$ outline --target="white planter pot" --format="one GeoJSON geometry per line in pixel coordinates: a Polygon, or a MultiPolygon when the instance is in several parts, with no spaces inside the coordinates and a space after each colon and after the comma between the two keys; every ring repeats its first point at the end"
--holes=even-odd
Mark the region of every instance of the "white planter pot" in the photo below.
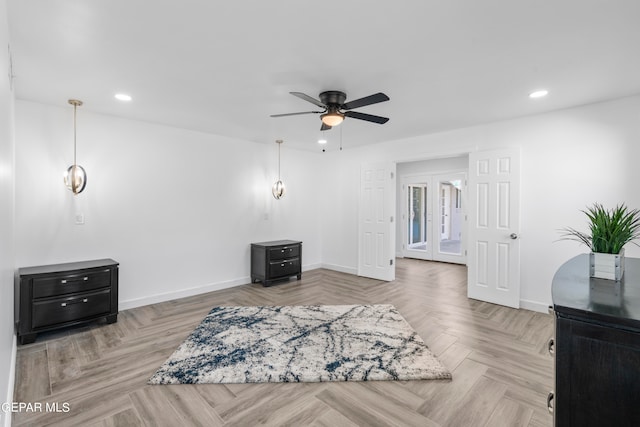
{"type": "Polygon", "coordinates": [[[624,248],[618,254],[590,253],[590,277],[619,281],[622,279],[624,272],[624,248]]]}

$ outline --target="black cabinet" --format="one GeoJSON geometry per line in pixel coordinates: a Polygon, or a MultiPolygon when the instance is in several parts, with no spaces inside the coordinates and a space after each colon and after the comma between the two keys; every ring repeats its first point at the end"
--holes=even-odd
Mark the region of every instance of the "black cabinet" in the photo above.
{"type": "Polygon", "coordinates": [[[589,278],[588,255],[581,255],[564,264],[554,276],[552,288],[555,317],[555,387],[553,401],[555,426],[640,426],[640,407],[637,400],[640,395],[640,259],[626,258],[625,263],[625,274],[622,282],[589,278]]]}
{"type": "Polygon", "coordinates": [[[261,281],[265,286],[269,286],[274,282],[296,276],[299,281],[301,278],[301,266],[302,242],[290,240],[275,241],[256,243],[251,244],[251,282],[261,281]]]}
{"type": "Polygon", "coordinates": [[[81,262],[21,268],[17,272],[15,295],[15,315],[18,337],[21,344],[34,342],[38,333],[86,322],[105,317],[108,324],[117,322],[118,306],[118,263],[111,259],[103,259],[81,262]]]}

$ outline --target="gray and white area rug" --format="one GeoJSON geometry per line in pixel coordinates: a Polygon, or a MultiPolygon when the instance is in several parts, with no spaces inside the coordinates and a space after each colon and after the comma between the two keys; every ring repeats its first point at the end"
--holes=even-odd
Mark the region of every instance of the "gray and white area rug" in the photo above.
{"type": "Polygon", "coordinates": [[[148,384],[256,383],[269,382],[299,382],[451,379],[451,374],[437,359],[393,305],[329,305],[325,306],[214,307],[201,323],[149,380],[148,384]]]}

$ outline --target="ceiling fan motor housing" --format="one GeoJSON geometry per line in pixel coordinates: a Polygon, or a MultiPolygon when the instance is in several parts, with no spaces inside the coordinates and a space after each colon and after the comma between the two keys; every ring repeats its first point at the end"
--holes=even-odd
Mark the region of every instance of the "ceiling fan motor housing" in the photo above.
{"type": "Polygon", "coordinates": [[[320,93],[319,97],[322,103],[329,107],[331,104],[335,105],[339,108],[345,102],[346,98],[346,93],[339,91],[327,91],[320,93]]]}

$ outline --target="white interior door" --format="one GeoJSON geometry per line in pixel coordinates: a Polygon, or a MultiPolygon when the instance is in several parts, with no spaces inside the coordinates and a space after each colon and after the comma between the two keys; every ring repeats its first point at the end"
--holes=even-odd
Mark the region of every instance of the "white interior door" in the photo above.
{"type": "Polygon", "coordinates": [[[470,163],[469,178],[469,198],[468,297],[511,307],[519,308],[520,296],[520,248],[518,236],[520,225],[519,193],[520,179],[520,150],[515,148],[471,153],[469,159],[470,163]]]}
{"type": "Polygon", "coordinates": [[[395,280],[395,224],[394,220],[395,202],[395,164],[391,163],[383,164],[367,164],[361,166],[361,176],[359,210],[359,250],[358,275],[388,281],[395,280]]]}

